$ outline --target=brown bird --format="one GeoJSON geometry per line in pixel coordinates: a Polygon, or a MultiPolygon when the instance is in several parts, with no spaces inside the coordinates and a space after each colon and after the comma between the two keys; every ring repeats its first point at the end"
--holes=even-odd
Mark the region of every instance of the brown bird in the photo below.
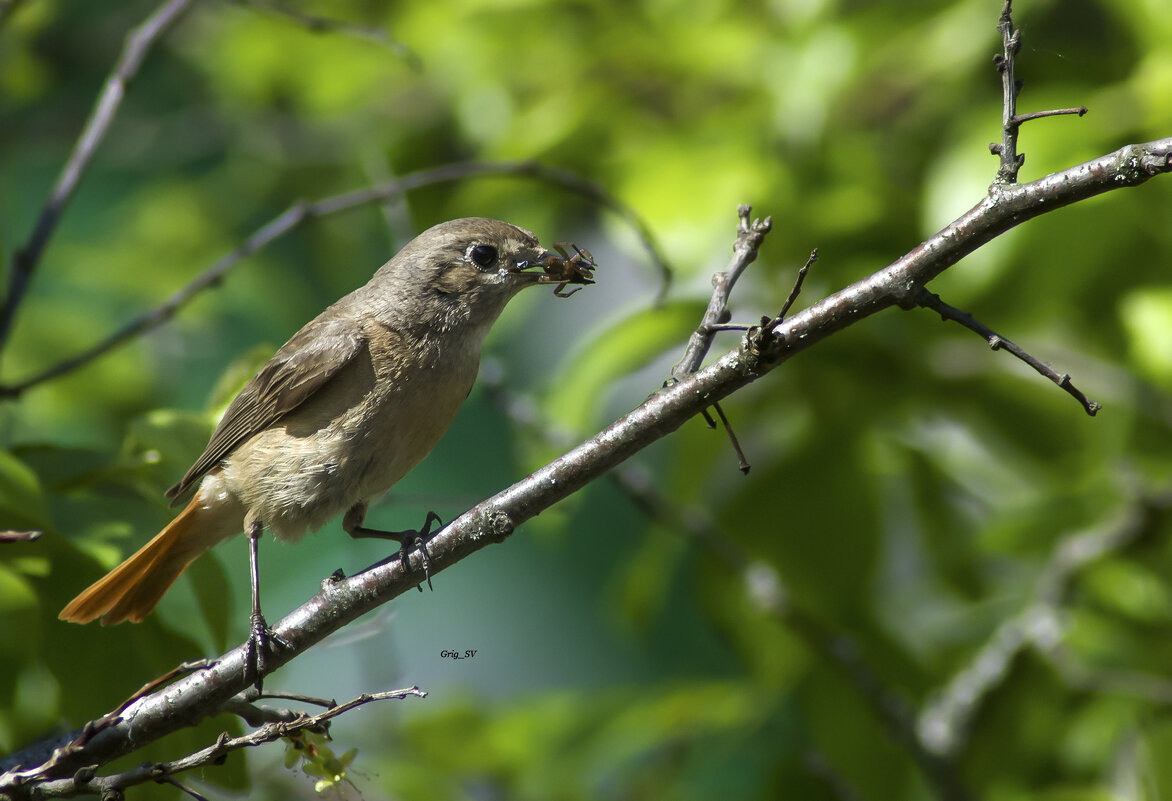
{"type": "Polygon", "coordinates": [[[249,536],[253,593],[251,636],[262,670],[268,629],[260,612],[256,544],[265,527],[278,539],[295,541],[344,511],[343,529],[353,537],[386,537],[402,542],[405,567],[408,546],[425,537],[434,516],[430,514],[422,532],[382,532],[362,527],[369,502],[397,482],[434,448],[468,395],[477,374],[484,337],[509,300],[524,288],[541,284],[588,283],[592,262],[555,256],[542,249],[534,233],[510,224],[486,218],[465,218],[436,225],[411,241],[364,285],[333,304],[286,342],[231,402],[202,455],[183,478],[166,492],[174,506],[195,493],[183,511],[146,545],[71,601],[58,617],[83,624],[100,617],[103,624],[143,620],[187,566],[212,546],[242,531],[249,536]]]}

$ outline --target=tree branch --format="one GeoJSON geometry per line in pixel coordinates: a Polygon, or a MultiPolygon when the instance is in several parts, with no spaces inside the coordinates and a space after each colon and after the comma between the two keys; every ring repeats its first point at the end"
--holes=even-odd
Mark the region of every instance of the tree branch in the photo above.
{"type": "Polygon", "coordinates": [[[42,535],[42,531],[32,530],[5,530],[0,532],[0,544],[4,544],[18,542],[31,542],[39,539],[42,535]]]}
{"type": "Polygon", "coordinates": [[[257,230],[239,247],[223,257],[160,305],[138,316],[105,339],[81,352],[19,382],[0,386],[0,398],[19,396],[30,388],[70,373],[98,359],[135,338],[165,323],[200,293],[220,283],[226,274],[242,261],[311,219],[317,219],[386,201],[416,189],[441,183],[483,177],[527,177],[546,182],[590,199],[617,214],[634,227],[659,273],[661,285],[656,298],[662,298],[670,284],[671,271],[664,260],[648,226],[637,213],[601,186],[567,170],[549,167],[533,161],[518,162],[464,162],[420,171],[374,186],[307,203],[297,203],[257,230]]]}
{"type": "Polygon", "coordinates": [[[683,357],[671,370],[672,379],[679,379],[692,374],[698,370],[711,347],[714,335],[729,318],[728,301],[736,282],[743,273],[756,259],[765,235],[773,228],[770,216],[762,220],[750,220],[751,206],[744,204],[738,206],[738,236],[733,247],[734,254],[725,270],[712,276],[713,292],[704,315],[697,329],[691,336],[683,357]]]}
{"type": "Polygon", "coordinates": [[[1047,110],[1018,114],[1016,110],[1017,98],[1023,83],[1015,78],[1016,58],[1021,48],[1021,31],[1015,28],[1012,18],[1012,0],[1005,0],[997,28],[1002,36],[1002,52],[994,58],[994,63],[1002,78],[1003,104],[1002,141],[989,146],[992,153],[1000,157],[1001,163],[995,179],[995,184],[1011,184],[1016,183],[1019,170],[1024,163],[1025,155],[1017,153],[1018,135],[1020,127],[1024,122],[1045,117],[1068,115],[1084,116],[1087,112],[1086,107],[1047,110]]]}
{"type": "Polygon", "coordinates": [[[127,89],[153,44],[190,9],[195,0],[168,0],[127,36],[124,48],[48,200],[43,208],[28,242],[14,254],[7,296],[0,310],[0,351],[5,346],[17,311],[33,274],[63,212],[111,125],[127,89]]]}
{"type": "Polygon", "coordinates": [[[100,794],[105,798],[106,794],[149,782],[175,783],[172,777],[176,774],[219,763],[232,751],[266,744],[308,730],[318,730],[328,721],[362,705],[382,700],[402,700],[410,696],[426,698],[428,694],[417,687],[362,695],[315,715],[298,714],[294,719],[269,722],[246,735],[232,737],[226,732],[222,733],[214,744],[182,758],[163,763],[146,762],[121,773],[99,777],[89,768],[78,769],[71,777],[36,783],[37,798],[65,798],[85,794],[100,794]]]}
{"type": "Polygon", "coordinates": [[[1166,680],[1130,673],[1099,676],[1066,659],[1060,644],[1064,636],[1061,609],[1072,581],[1082,569],[1111,554],[1119,552],[1166,524],[1172,508],[1172,498],[1142,498],[1125,520],[1099,530],[1074,534],[1062,540],[1054,549],[1036,584],[1033,601],[1023,610],[1000,625],[962,670],[944,687],[933,695],[920,714],[917,727],[923,747],[940,756],[953,757],[958,755],[967,740],[972,721],[989,695],[1006,680],[1012,661],[1023,651],[1032,647],[1050,659],[1068,681],[1076,686],[1094,686],[1098,689],[1116,689],[1163,703],[1172,703],[1172,686],[1166,680]]]}
{"type": "MultiPolygon", "coordinates": [[[[505,540],[520,524],[585,486],[650,444],[672,432],[703,409],[752,382],[835,332],[889,306],[914,304],[914,290],[996,236],[1035,216],[1108,191],[1141,184],[1153,176],[1172,170],[1172,137],[1122,149],[1028,184],[995,187],[974,208],[894,263],[793,315],[773,330],[750,328],[739,345],[707,367],[660,390],[597,435],[526,478],[474,507],[437,534],[428,544],[434,576],[482,547],[505,540]]],[[[225,653],[212,667],[180,679],[173,685],[141,699],[123,712],[121,720],[95,735],[84,748],[60,760],[48,778],[66,778],[83,766],[101,765],[177,729],[195,724],[245,688],[246,645],[225,653]]],[[[273,627],[292,646],[273,655],[271,669],[276,669],[344,625],[415,586],[419,576],[406,573],[401,560],[392,560],[349,578],[325,579],[319,593],[273,627]]],[[[0,777],[0,793],[15,786],[10,773],[0,777]]],[[[18,753],[0,762],[4,769],[26,758],[18,753]]]]}
{"type": "Polygon", "coordinates": [[[984,338],[992,350],[1005,350],[1057,385],[1080,403],[1089,416],[1094,416],[1103,407],[1097,402],[1089,399],[1071,382],[1069,374],[1059,373],[1052,367],[1038,359],[1011,341],[1001,336],[974,318],[972,314],[960,310],[943,301],[939,296],[929,291],[924,286],[919,286],[915,295],[917,304],[937,312],[944,321],[951,320],[958,323],[984,338]]]}
{"type": "Polygon", "coordinates": [[[404,60],[411,69],[417,71],[422,70],[422,60],[406,43],[393,38],[382,28],[354,23],[343,20],[309,14],[264,0],[226,0],[228,3],[286,20],[313,33],[337,33],[368,41],[387,49],[404,60]]]}

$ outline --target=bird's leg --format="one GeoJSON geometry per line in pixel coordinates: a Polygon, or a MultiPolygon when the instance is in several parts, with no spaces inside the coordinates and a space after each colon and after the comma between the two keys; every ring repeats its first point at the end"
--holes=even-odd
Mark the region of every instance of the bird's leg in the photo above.
{"type": "Polygon", "coordinates": [[[285,648],[290,647],[288,643],[269,627],[261,611],[260,600],[258,553],[259,549],[259,540],[263,532],[263,523],[259,521],[249,521],[245,527],[249,545],[251,591],[252,597],[252,609],[250,619],[250,630],[245,670],[246,676],[251,675],[255,677],[254,685],[259,694],[263,689],[263,679],[268,671],[267,656],[271,651],[273,642],[285,648]]]}
{"type": "MultiPolygon", "coordinates": [[[[433,523],[438,523],[442,529],[443,523],[440,517],[433,511],[429,511],[421,529],[394,532],[373,529],[362,526],[366,511],[366,504],[356,504],[346,514],[343,520],[343,528],[352,538],[359,539],[364,538],[387,539],[399,542],[401,546],[399,556],[406,572],[410,572],[410,550],[417,547],[421,556],[422,567],[429,589],[433,589],[430,576],[431,569],[430,558],[426,545],[433,523]]],[[[416,586],[422,593],[422,585],[416,586]]]]}

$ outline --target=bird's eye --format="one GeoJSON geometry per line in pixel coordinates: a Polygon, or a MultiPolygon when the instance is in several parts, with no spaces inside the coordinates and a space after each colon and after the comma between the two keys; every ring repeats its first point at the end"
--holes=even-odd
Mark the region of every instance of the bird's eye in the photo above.
{"type": "Polygon", "coordinates": [[[486,268],[492,264],[498,257],[498,252],[496,248],[490,245],[485,245],[481,244],[474,247],[469,251],[469,256],[476,265],[481,268],[486,268]]]}

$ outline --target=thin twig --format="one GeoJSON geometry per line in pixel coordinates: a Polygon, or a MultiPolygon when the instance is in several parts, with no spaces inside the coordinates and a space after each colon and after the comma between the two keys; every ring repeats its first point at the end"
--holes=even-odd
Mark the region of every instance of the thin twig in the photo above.
{"type": "Polygon", "coordinates": [[[994,63],[1001,75],[1003,92],[1003,107],[1002,140],[1000,144],[990,144],[990,151],[1000,156],[1001,164],[995,179],[995,184],[1011,184],[1016,182],[1017,175],[1024,161],[1024,155],[1017,154],[1018,125],[1015,121],[1017,97],[1021,87],[1014,75],[1016,55],[1020,48],[1020,33],[1014,29],[1012,17],[1012,0],[1006,0],[997,26],[1002,36],[1002,53],[995,57],[994,63]]]}
{"type": "Polygon", "coordinates": [[[1014,125],[1019,125],[1027,121],[1054,116],[1083,116],[1088,113],[1088,109],[1084,105],[1079,107],[1030,112],[1022,114],[1015,114],[1013,120],[1014,125]]]}
{"type": "Polygon", "coordinates": [[[58,739],[62,744],[52,748],[48,758],[34,768],[17,774],[22,781],[27,781],[50,774],[58,764],[80,751],[99,733],[121,722],[123,713],[136,702],[177,678],[211,666],[215,661],[203,659],[182,663],[161,676],[148,682],[126,699],[113,710],[99,718],[87,722],[80,728],[58,739]]]}
{"type": "Polygon", "coordinates": [[[71,777],[36,784],[37,798],[61,798],[74,796],[81,792],[95,794],[116,791],[148,782],[168,782],[175,774],[219,763],[229,752],[270,743],[305,730],[319,730],[326,722],[360,706],[373,702],[387,700],[401,700],[411,696],[426,698],[428,694],[416,686],[405,689],[361,695],[345,703],[313,716],[301,715],[291,721],[270,722],[249,734],[234,738],[223,732],[214,744],[182,758],[164,763],[144,763],[124,772],[102,777],[95,776],[90,770],[71,777]]]}
{"type": "Polygon", "coordinates": [[[1069,374],[1060,374],[1049,365],[1039,360],[1011,341],[1001,336],[975,319],[970,313],[964,312],[948,304],[922,286],[918,286],[913,291],[912,298],[917,305],[936,311],[945,320],[951,320],[960,324],[984,338],[993,350],[1005,350],[1057,385],[1073,397],[1081,404],[1088,415],[1093,416],[1101,409],[1101,404],[1088,398],[1071,383],[1069,374]]]}
{"type": "Polygon", "coordinates": [[[419,171],[379,185],[334,196],[312,203],[297,203],[248,237],[242,245],[223,257],[160,305],[138,316],[108,337],[87,349],[21,381],[0,387],[0,397],[14,397],[37,385],[73,372],[148,331],[168,321],[184,306],[201,292],[219,283],[226,273],[247,257],[254,254],[308,220],[321,218],[385,201],[415,189],[440,183],[483,177],[528,177],[547,182],[591,199],[618,214],[637,229],[642,242],[660,273],[662,296],[670,280],[670,270],[662,258],[647,225],[639,215],[600,186],[571,172],[533,162],[468,162],[419,171]]]}
{"type": "Polygon", "coordinates": [[[122,52],[58,180],[41,212],[28,242],[14,254],[7,296],[0,310],[0,351],[6,343],[18,308],[26,292],[32,276],[64,210],[111,125],[127,89],[153,44],[190,9],[196,0],[168,0],[128,35],[122,52]]]}
{"type": "Polygon", "coordinates": [[[337,19],[318,16],[291,9],[263,0],[225,0],[231,4],[287,20],[304,28],[313,33],[337,33],[368,41],[385,48],[404,60],[413,71],[422,70],[422,61],[417,53],[401,41],[390,36],[384,29],[337,19]]]}
{"type": "Polygon", "coordinates": [[[1030,112],[1021,114],[1016,112],[1017,100],[1023,83],[1015,78],[1016,58],[1021,49],[1021,32],[1015,28],[1012,17],[1012,0],[1005,0],[997,27],[1002,36],[1002,52],[994,58],[994,63],[1002,78],[1003,102],[1002,142],[989,144],[990,152],[999,156],[1001,163],[994,181],[994,186],[1016,183],[1018,174],[1026,156],[1017,151],[1020,126],[1025,122],[1046,117],[1073,115],[1081,117],[1088,112],[1086,106],[1030,112]]]}
{"type": "Polygon", "coordinates": [[[818,249],[814,248],[804,265],[800,268],[790,293],[777,316],[771,321],[764,323],[767,331],[771,333],[783,323],[789,311],[800,294],[805,280],[811,267],[818,260],[818,249]]]}
{"type": "Polygon", "coordinates": [[[743,474],[747,475],[750,471],[751,467],[742,449],[738,439],[727,418],[720,404],[715,402],[712,407],[715,411],[728,436],[737,456],[739,468],[743,474]]]}
{"type": "Polygon", "coordinates": [[[671,370],[672,379],[679,379],[696,372],[710,349],[718,326],[728,322],[728,301],[734,286],[747,267],[755,261],[765,236],[771,230],[772,224],[771,216],[761,220],[750,220],[751,206],[743,204],[738,207],[738,236],[733,247],[734,254],[725,270],[714,275],[712,281],[714,289],[701,323],[691,336],[683,357],[671,370]]]}
{"type": "Polygon", "coordinates": [[[43,532],[36,530],[7,530],[5,531],[0,531],[0,544],[19,542],[30,542],[35,541],[43,535],[43,532]]]}
{"type": "Polygon", "coordinates": [[[336,700],[290,692],[269,689],[261,693],[256,694],[257,697],[251,700],[271,699],[275,699],[295,701],[301,703],[323,707],[328,709],[337,706],[336,700]]]}
{"type": "Polygon", "coordinates": [[[177,788],[183,793],[196,801],[209,801],[206,797],[172,777],[165,775],[155,781],[165,784],[168,784],[177,788]]]}
{"type": "MultiPolygon", "coordinates": [[[[241,718],[247,725],[255,727],[274,722],[287,722],[297,719],[303,712],[286,707],[273,707],[258,705],[247,700],[247,691],[236,696],[223,703],[218,711],[225,714],[231,714],[241,718]]],[[[331,704],[327,708],[331,707],[336,704],[331,704]]],[[[251,690],[256,691],[253,686],[251,690]]]]}
{"type": "MultiPolygon", "coordinates": [[[[704,315],[698,327],[691,336],[683,357],[672,369],[668,384],[697,371],[711,347],[715,334],[726,326],[730,315],[728,300],[738,279],[755,260],[765,236],[772,229],[771,217],[760,220],[751,220],[751,206],[742,203],[737,210],[738,215],[737,238],[733,247],[734,255],[725,271],[715,274],[712,279],[713,291],[704,315]]],[[[732,427],[719,404],[713,404],[737,456],[740,470],[747,475],[750,467],[732,427]]],[[[714,429],[715,423],[706,408],[701,413],[708,427],[714,429]]]]}

